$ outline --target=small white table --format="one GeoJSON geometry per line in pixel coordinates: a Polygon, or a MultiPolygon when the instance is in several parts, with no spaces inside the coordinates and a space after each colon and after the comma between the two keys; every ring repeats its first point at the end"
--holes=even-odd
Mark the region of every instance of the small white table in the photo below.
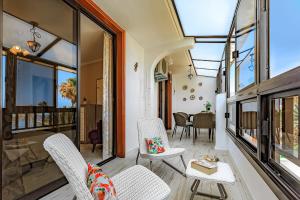
{"type": "Polygon", "coordinates": [[[234,184],[235,182],[235,178],[229,164],[223,162],[219,162],[217,163],[218,167],[218,170],[214,174],[208,175],[192,168],[191,167],[191,162],[195,160],[190,160],[186,169],[186,177],[191,178],[195,179],[195,180],[192,185],[191,189],[192,193],[190,200],[193,200],[195,195],[205,196],[208,197],[218,199],[225,199],[228,197],[225,189],[223,185],[224,184],[234,184]],[[199,192],[197,190],[199,186],[200,182],[201,181],[208,182],[217,184],[220,194],[220,196],[199,192]]]}

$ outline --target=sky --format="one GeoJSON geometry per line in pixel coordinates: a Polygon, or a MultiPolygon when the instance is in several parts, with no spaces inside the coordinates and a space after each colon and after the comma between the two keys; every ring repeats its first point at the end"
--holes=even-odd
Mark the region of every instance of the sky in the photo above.
{"type": "MultiPolygon", "coordinates": [[[[77,75],[73,73],[60,70],[58,70],[57,80],[57,84],[58,86],[65,81],[70,78],[75,78],[76,76],[77,75]]],[[[57,101],[58,105],[56,105],[60,108],[67,107],[71,107],[72,105],[71,101],[69,99],[63,98],[59,92],[57,92],[57,101]]],[[[3,80],[2,88],[3,94],[5,94],[5,67],[3,67],[2,70],[2,82],[3,80]]],[[[6,64],[6,56],[2,56],[2,66],[5,66],[6,64]]],[[[5,96],[6,95],[2,95],[2,103],[4,107],[5,105],[5,96]]]]}
{"type": "MultiPolygon", "coordinates": [[[[67,79],[72,78],[76,78],[76,74],[73,73],[60,70],[58,70],[57,81],[58,88],[63,82],[65,82],[67,79]]],[[[71,107],[72,105],[71,101],[69,99],[65,98],[64,99],[58,91],[57,94],[57,99],[58,97],[57,101],[58,105],[56,105],[60,108],[67,107],[71,107]]]]}
{"type": "Polygon", "coordinates": [[[299,24],[300,22],[300,0],[291,0],[287,3],[283,3],[280,1],[273,1],[270,4],[270,59],[271,77],[272,77],[296,67],[300,65],[300,36],[299,38],[300,28],[299,24]]]}

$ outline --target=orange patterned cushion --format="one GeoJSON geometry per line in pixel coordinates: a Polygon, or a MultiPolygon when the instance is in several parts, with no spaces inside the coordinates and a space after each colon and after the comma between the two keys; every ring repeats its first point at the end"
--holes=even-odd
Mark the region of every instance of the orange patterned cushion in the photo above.
{"type": "Polygon", "coordinates": [[[106,200],[110,199],[111,200],[115,200],[117,199],[116,194],[116,192],[112,181],[107,175],[103,173],[100,167],[96,165],[88,163],[88,178],[87,185],[90,190],[91,193],[95,200],[106,200]]]}

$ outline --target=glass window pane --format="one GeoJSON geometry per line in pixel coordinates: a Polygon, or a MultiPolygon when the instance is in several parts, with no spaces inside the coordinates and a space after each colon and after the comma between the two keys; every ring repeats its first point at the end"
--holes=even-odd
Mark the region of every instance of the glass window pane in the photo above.
{"type": "Polygon", "coordinates": [[[242,102],[240,106],[240,130],[239,135],[254,147],[257,147],[257,102],[255,101],[251,102],[242,102]]]}
{"type": "MultiPolygon", "coordinates": [[[[58,36],[59,37],[71,42],[75,42],[74,31],[75,24],[74,17],[75,10],[71,9],[64,1],[58,0],[41,0],[43,1],[35,0],[3,0],[3,7],[4,11],[11,14],[24,21],[30,22],[33,21],[38,23],[40,27],[41,27],[48,32],[58,36]]],[[[45,38],[42,37],[40,41],[41,41],[45,38]]],[[[25,30],[29,32],[29,28],[25,30]]]]}
{"type": "Polygon", "coordinates": [[[57,37],[54,35],[39,28],[36,28],[36,31],[40,34],[40,38],[36,38],[37,42],[41,44],[41,46],[39,50],[33,53],[27,45],[27,40],[32,40],[33,38],[32,34],[30,30],[33,26],[31,24],[26,22],[6,13],[3,13],[3,46],[7,48],[10,48],[16,45],[20,46],[22,49],[26,49],[29,53],[33,55],[37,55],[39,53],[46,47],[54,41],[57,37]]]}
{"type": "Polygon", "coordinates": [[[6,67],[6,56],[3,55],[2,58],[2,107],[5,108],[5,96],[6,92],[5,90],[6,86],[5,88],[5,82],[6,84],[5,80],[6,74],[5,76],[6,72],[6,69],[5,71],[6,67]]]}
{"type": "Polygon", "coordinates": [[[71,43],[64,40],[61,40],[51,48],[44,54],[43,54],[42,58],[49,60],[65,65],[76,68],[77,64],[77,46],[71,43]]]}
{"type": "Polygon", "coordinates": [[[234,63],[230,66],[229,71],[229,95],[230,97],[235,95],[235,63],[234,63]]]}
{"type": "Polygon", "coordinates": [[[220,66],[220,62],[216,62],[204,61],[197,61],[195,60],[193,61],[194,63],[195,68],[200,68],[213,69],[218,70],[220,66]]]}
{"type": "Polygon", "coordinates": [[[211,70],[199,69],[195,68],[196,72],[197,75],[202,76],[200,75],[205,76],[216,77],[218,73],[218,70],[211,70]]]}
{"type": "Polygon", "coordinates": [[[16,106],[36,106],[40,105],[49,106],[53,106],[54,94],[53,95],[54,89],[54,69],[50,67],[36,63],[29,62],[22,60],[17,60],[17,73],[16,106]]]}
{"type": "Polygon", "coordinates": [[[175,4],[185,35],[227,35],[229,31],[236,6],[237,0],[189,0],[188,2],[185,0],[174,0],[175,4]]]}
{"type": "Polygon", "coordinates": [[[299,34],[300,28],[299,24],[300,18],[300,0],[290,0],[287,2],[283,3],[280,1],[270,1],[270,64],[270,78],[274,77],[287,71],[300,66],[300,47],[300,39],[299,34]]]}
{"type": "Polygon", "coordinates": [[[77,89],[76,90],[77,84],[77,78],[76,72],[72,72],[63,70],[63,68],[59,68],[61,69],[57,71],[57,83],[58,87],[57,96],[57,107],[60,108],[69,108],[76,107],[77,89]]]}
{"type": "Polygon", "coordinates": [[[271,158],[277,163],[284,169],[300,181],[300,169],[299,150],[300,152],[299,143],[300,138],[299,135],[299,102],[299,96],[289,96],[282,98],[276,98],[272,99],[272,125],[273,141],[271,158]]]}
{"type": "Polygon", "coordinates": [[[228,128],[234,132],[236,132],[236,103],[229,103],[227,109],[229,110],[227,111],[229,114],[229,118],[227,120],[227,128],[228,128]]]}
{"type": "MultiPolygon", "coordinates": [[[[24,0],[3,0],[3,38],[4,46],[10,49],[16,45],[29,52],[30,56],[25,53],[16,55],[16,51],[7,50],[2,58],[2,63],[7,62],[2,72],[6,72],[6,84],[3,84],[2,96],[7,105],[5,109],[2,108],[3,122],[6,126],[1,130],[2,136],[1,145],[3,149],[2,156],[2,196],[0,199],[12,200],[29,198],[28,195],[33,193],[37,194],[41,194],[38,190],[42,188],[53,190],[64,176],[60,170],[50,157],[43,147],[43,143],[46,138],[57,133],[63,133],[73,141],[75,141],[77,130],[77,125],[58,125],[60,108],[56,108],[57,96],[57,82],[56,71],[54,63],[62,62],[61,65],[67,65],[71,67],[76,67],[74,60],[76,57],[76,47],[64,48],[60,48],[60,51],[55,50],[55,56],[50,56],[45,59],[42,55],[49,47],[52,52],[51,44],[57,49],[56,45],[61,45],[56,41],[67,41],[73,44],[77,44],[77,38],[76,15],[76,11],[62,0],[44,0],[40,1],[24,0]],[[33,39],[33,34],[29,31],[32,27],[31,20],[38,23],[36,30],[41,37],[36,39],[41,45],[40,49],[36,52],[32,52],[27,45],[27,41],[33,39]],[[3,95],[5,90],[6,95],[3,95]]],[[[72,112],[74,116],[78,116],[76,113],[76,108],[62,108],[63,112],[72,112]]],[[[47,193],[51,191],[43,191],[47,193]]]]}
{"type": "Polygon", "coordinates": [[[242,89],[255,82],[255,36],[256,32],[255,23],[255,0],[242,0],[239,7],[237,16],[236,29],[236,47],[239,54],[237,60],[237,90],[242,89]]]}
{"type": "Polygon", "coordinates": [[[190,50],[192,59],[197,59],[212,60],[216,60],[221,61],[222,55],[224,50],[225,44],[215,43],[196,43],[194,46],[194,48],[190,50]]]}

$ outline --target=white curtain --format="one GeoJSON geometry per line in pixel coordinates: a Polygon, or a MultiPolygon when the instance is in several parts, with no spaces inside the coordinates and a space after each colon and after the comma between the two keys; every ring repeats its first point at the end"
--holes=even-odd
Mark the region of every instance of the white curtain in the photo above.
{"type": "Polygon", "coordinates": [[[106,159],[112,156],[113,144],[113,95],[112,97],[113,91],[112,83],[113,75],[113,51],[112,36],[109,34],[105,32],[104,34],[103,65],[103,159],[106,159]]]}

